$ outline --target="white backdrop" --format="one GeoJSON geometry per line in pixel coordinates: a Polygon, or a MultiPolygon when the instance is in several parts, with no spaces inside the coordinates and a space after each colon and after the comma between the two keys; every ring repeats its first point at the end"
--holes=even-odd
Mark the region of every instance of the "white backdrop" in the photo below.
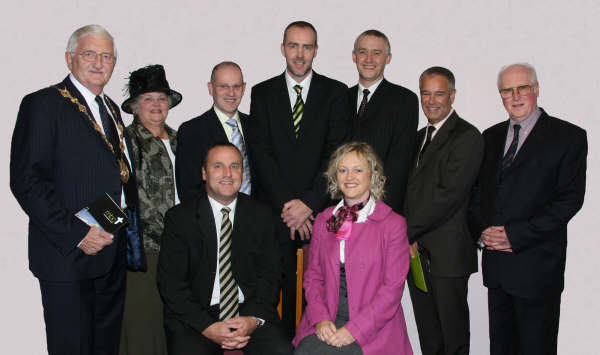
{"type": "MultiPolygon", "coordinates": [[[[387,79],[417,91],[419,74],[429,66],[439,65],[451,68],[457,79],[456,111],[482,130],[506,118],[495,84],[498,70],[503,64],[525,60],[537,67],[540,86],[540,105],[551,114],[568,120],[587,130],[589,145],[587,191],[584,208],[570,223],[565,290],[562,297],[559,354],[597,354],[593,347],[598,333],[600,312],[595,292],[599,286],[594,250],[600,245],[595,234],[600,227],[595,213],[598,207],[598,190],[595,185],[598,160],[596,149],[599,108],[594,98],[600,92],[599,69],[600,2],[596,1],[524,1],[508,0],[493,2],[465,0],[443,1],[355,1],[305,0],[301,2],[275,1],[159,1],[143,0],[89,2],[77,0],[31,1],[4,2],[0,16],[0,37],[4,46],[1,69],[5,82],[0,89],[2,113],[0,148],[4,153],[0,158],[6,172],[0,176],[1,201],[0,264],[0,349],[7,354],[45,354],[45,336],[39,285],[28,269],[26,238],[28,220],[10,192],[8,172],[10,141],[20,100],[26,94],[62,80],[68,72],[63,58],[67,38],[76,28],[89,23],[101,23],[115,36],[119,54],[113,77],[105,91],[117,102],[123,102],[122,90],[129,72],[144,65],[158,63],[165,65],[170,85],[183,94],[183,102],[169,113],[168,123],[173,127],[207,110],[212,102],[206,87],[210,71],[217,62],[231,59],[241,65],[249,88],[239,109],[248,113],[250,86],[284,71],[284,62],[279,49],[283,30],[290,21],[304,19],[314,24],[319,33],[319,50],[313,66],[316,71],[352,85],[357,81],[356,69],[350,58],[354,38],[365,29],[376,28],[387,34],[391,42],[393,58],[386,71],[387,79]]],[[[472,354],[488,354],[487,315],[487,295],[479,273],[471,277],[469,301],[471,308],[472,354]]],[[[420,354],[409,295],[407,291],[403,303],[414,353],[420,354]]],[[[420,128],[426,121],[421,113],[420,128]]]]}

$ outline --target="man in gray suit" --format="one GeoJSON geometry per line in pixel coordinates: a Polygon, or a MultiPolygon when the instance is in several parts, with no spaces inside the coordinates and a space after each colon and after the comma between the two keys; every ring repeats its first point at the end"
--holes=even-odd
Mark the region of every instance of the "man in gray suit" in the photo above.
{"type": "Polygon", "coordinates": [[[428,125],[417,133],[417,147],[414,162],[409,177],[404,207],[412,256],[420,252],[428,292],[418,290],[409,272],[408,283],[423,355],[468,354],[470,337],[467,295],[468,279],[470,274],[477,271],[477,257],[476,248],[468,228],[467,215],[470,192],[478,173],[483,154],[483,140],[479,130],[459,117],[452,107],[456,92],[454,75],[447,68],[433,67],[423,72],[419,82],[422,108],[428,120],[428,125]]]}

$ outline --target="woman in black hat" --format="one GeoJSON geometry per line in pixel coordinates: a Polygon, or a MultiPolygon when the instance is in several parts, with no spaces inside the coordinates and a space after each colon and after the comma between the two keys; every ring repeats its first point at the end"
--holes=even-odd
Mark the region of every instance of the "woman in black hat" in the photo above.
{"type": "Polygon", "coordinates": [[[125,129],[131,138],[139,198],[140,215],[143,226],[143,239],[147,262],[147,272],[128,271],[124,317],[120,350],[120,355],[151,354],[156,355],[167,354],[165,337],[163,325],[162,304],[156,285],[156,270],[163,228],[163,217],[167,210],[179,202],[175,181],[176,131],[165,124],[169,109],[180,103],[183,95],[169,88],[163,65],[150,65],[131,72],[127,87],[130,97],[124,101],[121,107],[123,111],[135,115],[132,124],[125,129]]]}

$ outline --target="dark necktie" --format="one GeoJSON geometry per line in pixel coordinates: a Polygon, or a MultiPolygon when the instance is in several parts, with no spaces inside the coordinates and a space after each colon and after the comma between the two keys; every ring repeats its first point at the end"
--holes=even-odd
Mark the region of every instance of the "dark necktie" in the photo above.
{"type": "Polygon", "coordinates": [[[432,138],[432,134],[435,130],[436,128],[432,125],[431,125],[427,127],[427,131],[425,141],[422,147],[418,158],[417,165],[418,165],[422,158],[426,149],[430,143],[432,138]]]}
{"type": "Polygon", "coordinates": [[[360,105],[358,110],[357,117],[359,119],[363,116],[366,110],[366,106],[368,101],[368,96],[370,93],[371,92],[367,89],[364,89],[363,92],[363,97],[360,105]]]}
{"type": "Polygon", "coordinates": [[[231,256],[232,244],[232,224],[229,215],[230,209],[226,207],[221,208],[222,218],[219,243],[219,272],[220,294],[220,305],[219,320],[223,321],[237,316],[239,304],[238,287],[235,278],[233,277],[231,256]]]}
{"type": "Polygon", "coordinates": [[[299,136],[300,123],[303,116],[303,112],[304,104],[301,93],[302,91],[302,86],[298,85],[294,85],[294,90],[296,91],[297,95],[296,101],[293,108],[293,114],[292,114],[295,137],[298,138],[299,136]]]}
{"type": "Polygon", "coordinates": [[[519,140],[519,131],[521,127],[520,125],[516,124],[514,125],[513,126],[513,138],[511,143],[507,151],[502,160],[502,170],[504,170],[508,168],[512,163],[516,154],[519,140]]]}
{"type": "Polygon", "coordinates": [[[104,133],[108,141],[113,147],[114,152],[117,157],[121,156],[120,155],[120,151],[118,135],[116,128],[112,119],[108,113],[107,109],[102,98],[99,95],[94,98],[99,107],[99,111],[104,133]]]}

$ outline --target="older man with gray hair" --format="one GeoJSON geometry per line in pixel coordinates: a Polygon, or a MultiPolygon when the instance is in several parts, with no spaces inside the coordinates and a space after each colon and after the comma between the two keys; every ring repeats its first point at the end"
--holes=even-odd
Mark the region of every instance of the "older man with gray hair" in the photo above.
{"type": "Polygon", "coordinates": [[[483,281],[488,290],[490,355],[527,354],[556,354],[561,297],[564,285],[567,239],[567,224],[582,206],[585,192],[587,145],[586,131],[572,124],[551,116],[537,104],[540,88],[534,68],[527,63],[517,63],[502,68],[498,76],[498,88],[500,96],[509,118],[483,132],[485,150],[480,175],[474,193],[472,207],[475,234],[483,248],[483,281]]]}
{"type": "MultiPolygon", "coordinates": [[[[48,354],[116,354],[118,350],[125,289],[126,249],[134,250],[135,244],[127,244],[133,241],[140,242],[138,229],[135,223],[137,196],[134,172],[131,168],[129,153],[131,149],[117,105],[103,93],[103,89],[111,77],[116,60],[116,53],[113,37],[100,25],[87,25],[75,31],[69,39],[65,55],[66,63],[71,73],[61,82],[25,96],[21,104],[12,140],[10,171],[10,184],[13,194],[29,217],[29,268],[39,280],[46,327],[48,354]],[[112,235],[98,227],[91,227],[77,218],[74,214],[106,194],[122,207],[129,216],[130,226],[112,235]]],[[[130,266],[143,269],[146,260],[132,258],[130,266]]]]}

